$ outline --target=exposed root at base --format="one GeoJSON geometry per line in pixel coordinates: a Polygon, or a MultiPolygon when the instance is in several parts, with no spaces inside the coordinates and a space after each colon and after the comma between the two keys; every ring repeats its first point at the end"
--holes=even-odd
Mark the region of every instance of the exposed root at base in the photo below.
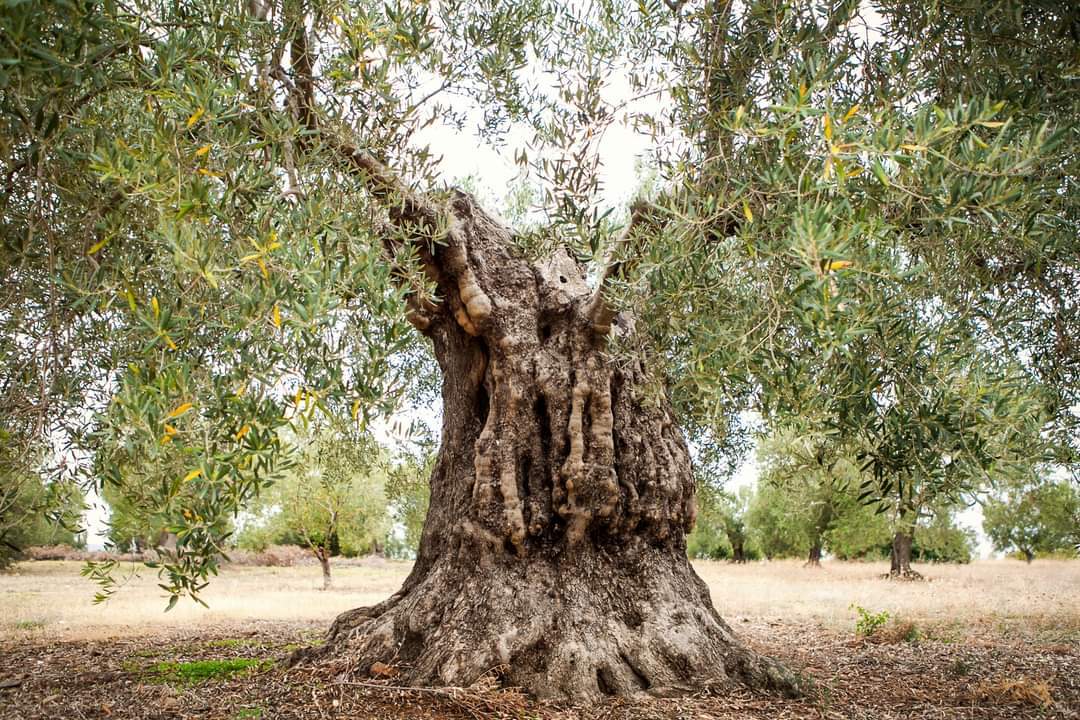
{"type": "Polygon", "coordinates": [[[706,692],[721,693],[742,687],[795,698],[804,691],[803,680],[780,665],[744,647],[710,605],[706,589],[686,562],[654,548],[642,548],[642,553],[659,554],[632,566],[614,565],[609,558],[580,558],[567,568],[549,561],[489,567],[482,579],[475,576],[473,567],[436,566],[425,580],[379,606],[349,611],[335,621],[325,645],[293,653],[292,664],[320,666],[340,682],[363,682],[372,678],[407,687],[471,687],[486,677],[496,679],[500,687],[519,688],[538,699],[560,703],[590,704],[614,697],[676,697],[706,692]]]}
{"type": "Polygon", "coordinates": [[[888,580],[911,581],[924,581],[926,578],[921,573],[909,569],[901,572],[890,572],[882,575],[882,578],[888,580]]]}

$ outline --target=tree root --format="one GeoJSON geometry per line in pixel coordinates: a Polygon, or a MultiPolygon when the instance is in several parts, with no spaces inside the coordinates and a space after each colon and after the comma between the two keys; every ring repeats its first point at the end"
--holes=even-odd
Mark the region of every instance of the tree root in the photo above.
{"type": "Polygon", "coordinates": [[[707,591],[684,561],[666,557],[664,565],[651,561],[632,568],[600,564],[594,556],[568,567],[536,562],[489,568],[483,579],[463,574],[464,568],[437,567],[413,589],[380,606],[350,611],[337,618],[324,646],[297,651],[292,664],[322,666],[341,682],[363,682],[368,678],[393,678],[393,683],[411,687],[471,687],[485,677],[496,677],[502,687],[518,687],[540,700],[590,704],[611,697],[672,697],[707,691],[723,692],[740,686],[794,697],[802,693],[802,680],[780,665],[742,646],[709,604],[707,591]],[[622,574],[635,574],[636,585],[622,574]]]}

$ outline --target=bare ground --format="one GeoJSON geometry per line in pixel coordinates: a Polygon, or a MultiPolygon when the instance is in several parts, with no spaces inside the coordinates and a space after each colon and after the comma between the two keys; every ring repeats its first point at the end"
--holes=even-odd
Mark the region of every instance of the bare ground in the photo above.
{"type": "Polygon", "coordinates": [[[283,660],[294,648],[319,641],[328,621],[340,609],[366,603],[394,590],[407,564],[371,563],[341,569],[338,591],[319,592],[317,568],[227,569],[209,600],[214,611],[181,608],[181,614],[162,616],[152,577],[135,580],[114,608],[89,607],[90,587],[72,574],[78,566],[61,563],[21,565],[17,575],[0,576],[0,687],[0,718],[367,718],[778,718],[1080,718],[1080,563],[1022,563],[999,561],[960,567],[925,567],[930,583],[898,583],[879,580],[876,565],[832,564],[819,571],[784,562],[741,567],[708,563],[697,567],[712,588],[716,605],[748,644],[802,672],[812,683],[806,697],[794,701],[747,694],[611,703],[588,709],[533,704],[510,689],[499,688],[496,675],[472,689],[399,690],[391,677],[374,678],[367,684],[341,684],[319,672],[264,663],[263,669],[190,684],[156,674],[157,663],[232,659],[283,660]],[[869,639],[855,637],[853,602],[875,612],[887,609],[893,618],[869,639]]]}

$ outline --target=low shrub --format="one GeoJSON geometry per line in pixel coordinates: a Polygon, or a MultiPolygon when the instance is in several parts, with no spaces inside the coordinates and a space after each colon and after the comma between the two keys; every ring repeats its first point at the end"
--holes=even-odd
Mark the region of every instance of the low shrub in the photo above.
{"type": "Polygon", "coordinates": [[[861,606],[853,603],[850,607],[856,611],[858,615],[856,622],[856,635],[862,637],[868,637],[872,636],[880,630],[888,621],[890,617],[890,613],[884,610],[878,613],[872,613],[861,606]]]}

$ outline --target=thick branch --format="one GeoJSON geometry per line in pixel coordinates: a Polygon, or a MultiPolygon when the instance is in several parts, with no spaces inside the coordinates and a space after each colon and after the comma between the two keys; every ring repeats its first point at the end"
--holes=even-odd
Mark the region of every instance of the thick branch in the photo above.
{"type": "Polygon", "coordinates": [[[644,227],[656,228],[660,225],[653,211],[656,207],[644,201],[638,200],[631,207],[630,218],[627,224],[612,246],[608,264],[601,275],[596,290],[586,306],[586,314],[598,335],[606,335],[609,331],[616,312],[605,298],[605,292],[611,279],[623,274],[632,260],[627,258],[629,246],[639,230],[644,227]]]}
{"type": "Polygon", "coordinates": [[[428,199],[415,192],[392,171],[369,152],[338,136],[331,130],[320,125],[314,89],[315,85],[313,70],[315,56],[308,39],[305,21],[301,16],[293,22],[293,35],[290,42],[291,78],[278,66],[273,68],[270,74],[285,86],[289,99],[290,109],[299,126],[310,133],[319,133],[324,147],[331,150],[341,161],[345,168],[361,179],[373,198],[388,208],[392,220],[400,226],[408,225],[411,230],[422,229],[421,235],[431,239],[446,220],[446,214],[428,199]]]}

